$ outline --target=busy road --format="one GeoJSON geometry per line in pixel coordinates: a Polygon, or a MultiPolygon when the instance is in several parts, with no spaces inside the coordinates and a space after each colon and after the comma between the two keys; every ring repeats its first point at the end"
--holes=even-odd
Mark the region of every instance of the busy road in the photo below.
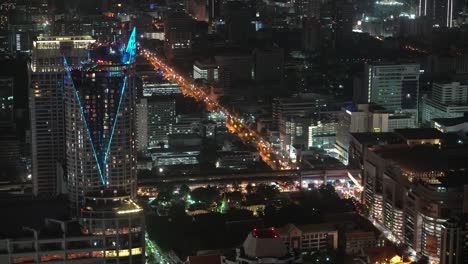
{"type": "Polygon", "coordinates": [[[157,54],[146,49],[142,49],[141,53],[155,68],[163,71],[166,79],[178,84],[183,95],[194,98],[196,100],[205,103],[208,110],[211,111],[215,111],[223,113],[227,119],[226,125],[229,131],[235,134],[246,144],[254,146],[258,151],[263,161],[274,170],[288,170],[296,167],[293,164],[281,156],[282,155],[273,149],[267,139],[265,138],[256,131],[247,126],[240,117],[228,110],[227,108],[220,105],[216,98],[212,97],[204,88],[196,86],[193,81],[176,72],[172,67],[168,65],[157,56],[157,54]]]}

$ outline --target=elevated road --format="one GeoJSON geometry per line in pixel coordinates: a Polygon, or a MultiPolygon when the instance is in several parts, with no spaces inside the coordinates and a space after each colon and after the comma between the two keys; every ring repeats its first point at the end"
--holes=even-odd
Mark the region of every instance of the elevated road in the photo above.
{"type": "Polygon", "coordinates": [[[330,180],[351,179],[356,185],[360,186],[357,176],[360,171],[356,169],[331,169],[325,170],[319,169],[321,170],[312,170],[300,171],[296,170],[264,172],[232,173],[213,175],[202,175],[198,176],[194,175],[186,176],[181,176],[159,177],[139,179],[138,184],[139,187],[150,187],[150,188],[162,183],[181,184],[183,183],[198,184],[231,183],[244,181],[249,182],[278,181],[297,181],[313,179],[314,180],[321,180],[325,181],[330,180]]]}

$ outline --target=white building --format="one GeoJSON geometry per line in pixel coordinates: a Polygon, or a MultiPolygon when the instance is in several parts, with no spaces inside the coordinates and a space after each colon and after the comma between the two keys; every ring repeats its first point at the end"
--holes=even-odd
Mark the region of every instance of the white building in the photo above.
{"type": "Polygon", "coordinates": [[[366,64],[365,69],[365,74],[364,83],[360,90],[355,91],[355,102],[362,103],[371,103],[381,105],[385,110],[392,111],[417,111],[418,107],[419,85],[420,65],[416,64],[366,64]]]}
{"type": "Polygon", "coordinates": [[[68,65],[72,67],[79,66],[81,61],[88,56],[87,50],[88,46],[96,41],[89,36],[64,36],[46,37],[42,36],[37,38],[33,43],[33,50],[31,64],[31,85],[29,91],[29,97],[32,139],[32,168],[33,190],[34,195],[44,194],[55,195],[57,191],[57,180],[59,176],[57,170],[57,163],[64,164],[65,151],[64,100],[64,85],[63,81],[65,72],[63,61],[64,55],[67,59],[68,65]]]}
{"type": "Polygon", "coordinates": [[[415,113],[409,113],[393,112],[384,110],[378,106],[370,104],[359,104],[355,107],[349,107],[342,110],[342,114],[338,123],[335,148],[341,160],[346,163],[348,162],[348,156],[350,137],[350,133],[377,132],[392,132],[396,129],[409,128],[417,128],[417,118],[415,113]]]}
{"type": "Polygon", "coordinates": [[[284,242],[274,228],[269,229],[255,229],[249,233],[241,248],[237,248],[234,256],[223,256],[223,264],[246,264],[269,263],[285,264],[302,263],[302,257],[289,252],[284,242]]]}
{"type": "Polygon", "coordinates": [[[449,83],[433,83],[432,97],[423,99],[422,108],[422,123],[429,123],[436,118],[455,118],[464,116],[464,113],[468,112],[468,85],[457,82],[453,82],[449,83]]]}

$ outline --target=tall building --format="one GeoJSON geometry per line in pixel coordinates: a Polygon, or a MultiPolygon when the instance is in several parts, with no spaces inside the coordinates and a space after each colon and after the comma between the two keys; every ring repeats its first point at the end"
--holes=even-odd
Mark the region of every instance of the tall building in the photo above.
{"type": "Polygon", "coordinates": [[[417,64],[366,64],[365,71],[364,85],[360,86],[360,90],[355,90],[354,98],[355,102],[362,103],[372,103],[380,105],[389,111],[402,111],[417,112],[418,107],[419,85],[420,66],[417,64]]]}
{"type": "Polygon", "coordinates": [[[422,122],[427,124],[436,118],[450,118],[463,117],[468,111],[468,85],[464,83],[456,82],[442,83],[444,82],[434,82],[432,89],[432,97],[424,98],[422,104],[422,122]]]}
{"type": "Polygon", "coordinates": [[[164,30],[165,36],[164,49],[166,56],[171,60],[190,55],[192,51],[192,43],[193,21],[191,17],[184,13],[173,13],[166,16],[164,22],[164,30]]]}
{"type": "Polygon", "coordinates": [[[176,122],[176,103],[175,99],[171,98],[157,97],[149,97],[147,106],[148,130],[148,147],[156,147],[160,144],[168,145],[168,135],[172,133],[172,127],[176,122]]]}
{"type": "Polygon", "coordinates": [[[65,63],[67,74],[64,87],[66,101],[65,112],[67,172],[68,191],[72,209],[80,209],[88,194],[95,194],[104,189],[118,193],[122,192],[129,197],[134,197],[136,190],[136,163],[135,126],[134,122],[136,98],[134,57],[136,52],[135,29],[131,36],[126,50],[121,54],[109,52],[118,48],[104,45],[98,46],[90,50],[90,58],[76,69],[65,63]]]}
{"type": "Polygon", "coordinates": [[[134,27],[125,49],[121,50],[112,44],[95,45],[89,52],[89,58],[78,67],[70,67],[64,57],[66,72],[64,89],[66,101],[66,131],[67,183],[71,212],[78,218],[83,234],[95,236],[104,239],[94,245],[106,249],[97,253],[92,257],[103,258],[105,263],[144,263],[144,226],[145,228],[143,209],[134,201],[136,196],[136,163],[135,122],[136,100],[135,78],[136,30],[134,27]]]}
{"type": "Polygon", "coordinates": [[[137,150],[140,151],[146,151],[146,150],[148,146],[148,99],[146,98],[140,98],[139,101],[136,106],[136,118],[137,122],[136,127],[136,134],[137,150]]]}
{"type": "Polygon", "coordinates": [[[31,86],[29,90],[29,95],[32,141],[32,169],[33,191],[34,195],[55,195],[57,191],[57,182],[61,180],[57,171],[57,164],[64,164],[65,151],[64,100],[64,91],[63,80],[65,72],[63,61],[63,57],[66,56],[69,67],[77,67],[87,56],[87,48],[95,41],[89,36],[61,36],[59,37],[38,37],[33,44],[34,48],[31,63],[31,86]]]}
{"type": "Polygon", "coordinates": [[[440,27],[446,27],[450,28],[454,26],[453,22],[454,18],[453,16],[454,12],[457,13],[455,7],[454,8],[455,1],[453,0],[440,1],[434,0],[419,0],[419,4],[417,10],[418,16],[424,16],[428,17],[432,19],[434,25],[438,25],[440,27]]]}

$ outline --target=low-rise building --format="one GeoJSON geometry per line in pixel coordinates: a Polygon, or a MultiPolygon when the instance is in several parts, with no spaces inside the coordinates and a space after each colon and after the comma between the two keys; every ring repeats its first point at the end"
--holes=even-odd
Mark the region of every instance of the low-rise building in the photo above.
{"type": "Polygon", "coordinates": [[[278,228],[277,231],[280,236],[288,247],[292,250],[296,250],[304,252],[316,252],[321,250],[332,249],[338,249],[338,230],[331,225],[325,224],[317,224],[299,225],[289,224],[281,228],[278,228]]]}
{"type": "Polygon", "coordinates": [[[250,166],[254,165],[255,163],[259,162],[260,158],[259,153],[254,151],[218,151],[218,158],[216,163],[216,167],[219,168],[232,169],[237,170],[246,169],[250,166]]]}
{"type": "Polygon", "coordinates": [[[269,229],[255,229],[251,232],[250,232],[240,248],[236,248],[234,254],[223,256],[223,264],[249,264],[270,263],[285,264],[302,263],[302,255],[289,252],[284,242],[274,228],[269,229]]]}

